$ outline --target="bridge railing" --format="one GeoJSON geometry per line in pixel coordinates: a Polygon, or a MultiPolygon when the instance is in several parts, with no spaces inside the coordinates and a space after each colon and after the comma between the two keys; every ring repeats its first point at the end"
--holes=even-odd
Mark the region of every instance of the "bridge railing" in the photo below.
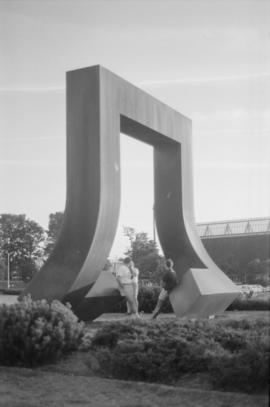
{"type": "Polygon", "coordinates": [[[251,234],[255,234],[270,233],[270,218],[256,218],[252,219],[239,220],[227,221],[216,222],[202,223],[197,223],[197,229],[200,237],[205,238],[211,238],[215,237],[236,235],[251,234]]]}

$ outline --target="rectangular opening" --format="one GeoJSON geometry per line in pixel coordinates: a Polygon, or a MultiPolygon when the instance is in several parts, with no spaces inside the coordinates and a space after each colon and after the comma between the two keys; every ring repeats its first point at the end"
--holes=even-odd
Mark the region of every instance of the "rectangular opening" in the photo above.
{"type": "Polygon", "coordinates": [[[121,174],[121,205],[117,231],[110,254],[111,259],[119,258],[127,249],[129,245],[128,239],[124,237],[123,227],[132,227],[138,232],[142,231],[147,233],[150,239],[156,238],[156,233],[154,227],[154,214],[153,210],[154,200],[153,160],[153,148],[152,146],[121,133],[120,136],[120,152],[121,174]]]}

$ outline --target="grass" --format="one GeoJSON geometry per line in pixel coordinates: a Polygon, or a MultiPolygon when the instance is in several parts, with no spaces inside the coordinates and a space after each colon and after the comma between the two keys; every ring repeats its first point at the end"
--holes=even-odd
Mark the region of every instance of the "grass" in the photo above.
{"type": "Polygon", "coordinates": [[[0,369],[1,381],[0,387],[1,393],[0,407],[44,407],[57,406],[72,407],[76,406],[87,407],[158,407],[166,405],[172,407],[223,407],[227,406],[234,407],[264,407],[268,406],[266,397],[234,393],[213,392],[187,388],[148,384],[137,382],[124,382],[117,380],[101,379],[101,378],[45,371],[13,368],[3,370],[0,369]]]}

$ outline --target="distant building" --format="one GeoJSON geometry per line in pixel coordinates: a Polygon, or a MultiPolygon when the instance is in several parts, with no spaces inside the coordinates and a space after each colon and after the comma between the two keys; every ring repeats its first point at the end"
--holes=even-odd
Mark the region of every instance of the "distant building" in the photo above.
{"type": "Polygon", "coordinates": [[[266,262],[270,257],[270,218],[256,218],[250,219],[203,223],[197,224],[197,229],[203,244],[210,255],[219,267],[225,271],[235,282],[246,282],[246,274],[248,265],[256,260],[259,262],[266,262]]]}

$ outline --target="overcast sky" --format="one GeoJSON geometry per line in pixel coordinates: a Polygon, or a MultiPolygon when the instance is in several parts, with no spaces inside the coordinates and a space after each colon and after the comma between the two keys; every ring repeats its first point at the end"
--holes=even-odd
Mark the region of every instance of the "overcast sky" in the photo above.
{"type": "MultiPolygon", "coordinates": [[[[197,222],[270,216],[270,2],[257,0],[169,1],[93,1],[67,0],[5,1],[0,2],[1,19],[0,24],[1,67],[0,78],[0,180],[1,190],[0,213],[24,213],[47,228],[49,213],[64,209],[65,199],[65,72],[72,69],[101,64],[191,118],[193,122],[193,152],[195,215],[197,222]]],[[[131,226],[147,232],[152,236],[153,177],[151,148],[126,136],[122,136],[121,150],[122,160],[122,204],[119,225],[131,226]]],[[[119,229],[112,254],[121,254],[124,242],[119,229]]]]}

